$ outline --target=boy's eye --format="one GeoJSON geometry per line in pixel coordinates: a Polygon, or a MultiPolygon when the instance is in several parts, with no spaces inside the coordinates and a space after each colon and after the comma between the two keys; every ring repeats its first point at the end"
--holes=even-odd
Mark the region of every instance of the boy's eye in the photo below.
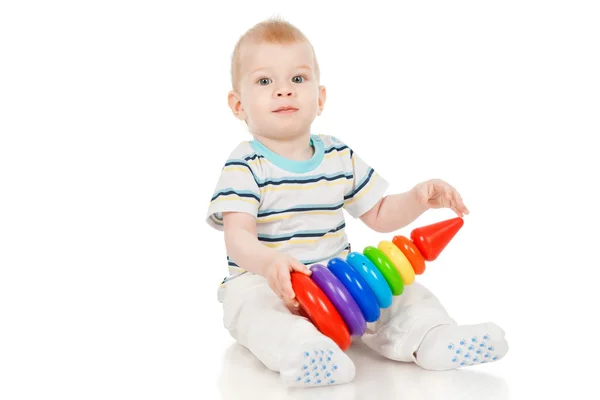
{"type": "Polygon", "coordinates": [[[292,78],[292,81],[295,83],[302,83],[304,81],[304,77],[302,76],[296,76],[292,78]]]}
{"type": "Polygon", "coordinates": [[[261,85],[267,85],[272,82],[271,81],[269,78],[262,78],[258,80],[258,83],[261,85]]]}

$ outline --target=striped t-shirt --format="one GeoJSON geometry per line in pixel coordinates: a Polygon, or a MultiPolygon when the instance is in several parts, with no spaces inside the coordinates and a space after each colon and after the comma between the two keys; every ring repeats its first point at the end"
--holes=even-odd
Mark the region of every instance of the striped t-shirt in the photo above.
{"type": "MultiPolygon", "coordinates": [[[[310,141],[315,153],[310,159],[302,161],[290,160],[278,155],[256,140],[241,142],[231,153],[223,167],[210,202],[206,218],[208,224],[219,231],[223,230],[222,212],[244,212],[256,217],[258,240],[264,245],[289,254],[306,265],[322,262],[337,256],[344,258],[350,248],[345,229],[344,209],[354,218],[358,218],[373,207],[382,197],[389,184],[367,164],[347,145],[335,137],[326,135],[311,135],[310,141]]],[[[245,271],[227,256],[229,275],[223,282],[245,271]]]]}

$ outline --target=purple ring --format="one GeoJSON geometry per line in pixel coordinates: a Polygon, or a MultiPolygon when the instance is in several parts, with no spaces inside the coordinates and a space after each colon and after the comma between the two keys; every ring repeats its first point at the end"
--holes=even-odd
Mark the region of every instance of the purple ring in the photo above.
{"type": "Polygon", "coordinates": [[[352,336],[362,336],[366,331],[366,321],[358,305],[346,288],[330,270],[321,264],[315,264],[309,268],[312,272],[311,276],[314,281],[330,300],[339,313],[346,324],[352,336]]]}

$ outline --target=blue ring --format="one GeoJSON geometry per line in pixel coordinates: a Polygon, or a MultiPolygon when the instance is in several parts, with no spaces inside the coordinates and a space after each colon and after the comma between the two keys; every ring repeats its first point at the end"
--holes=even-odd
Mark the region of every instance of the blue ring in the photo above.
{"type": "Polygon", "coordinates": [[[355,252],[351,252],[346,259],[347,263],[355,269],[367,283],[377,299],[380,308],[388,308],[392,303],[393,294],[387,282],[381,273],[371,261],[365,255],[355,252]]]}
{"type": "Polygon", "coordinates": [[[358,305],[367,323],[368,322],[374,322],[378,320],[380,316],[380,311],[377,299],[368,285],[358,272],[352,268],[349,264],[339,257],[328,260],[328,268],[346,288],[358,305]]]}

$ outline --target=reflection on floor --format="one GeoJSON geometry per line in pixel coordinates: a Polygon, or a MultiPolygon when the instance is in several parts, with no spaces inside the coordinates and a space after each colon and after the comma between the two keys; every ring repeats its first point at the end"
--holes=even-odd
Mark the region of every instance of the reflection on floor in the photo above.
{"type": "Polygon", "coordinates": [[[403,363],[388,360],[371,351],[358,340],[347,352],[355,363],[357,370],[355,380],[349,384],[329,387],[288,389],[280,384],[278,374],[267,369],[246,349],[234,343],[226,351],[218,384],[223,400],[254,399],[268,400],[299,399],[356,400],[361,399],[407,399],[416,400],[450,399],[505,400],[509,399],[508,384],[501,378],[487,373],[466,368],[457,370],[443,371],[427,371],[413,364],[403,363]]]}

